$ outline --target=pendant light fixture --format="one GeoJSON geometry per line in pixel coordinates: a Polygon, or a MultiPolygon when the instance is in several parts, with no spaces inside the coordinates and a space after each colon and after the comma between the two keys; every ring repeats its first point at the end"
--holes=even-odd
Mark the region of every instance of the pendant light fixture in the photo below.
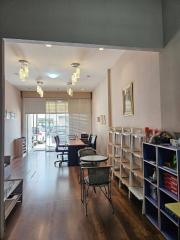
{"type": "Polygon", "coordinates": [[[28,61],[24,60],[19,60],[20,66],[19,73],[19,77],[21,81],[25,81],[29,76],[29,69],[28,65],[29,65],[28,61]]]}
{"type": "Polygon", "coordinates": [[[72,97],[73,95],[73,88],[69,87],[68,87],[67,91],[68,95],[72,97]]]}
{"type": "Polygon", "coordinates": [[[67,84],[67,94],[72,97],[73,95],[73,91],[72,84],[73,83],[69,82],[67,84]]]}
{"type": "Polygon", "coordinates": [[[72,63],[71,66],[75,68],[75,72],[72,74],[71,81],[73,86],[76,85],[77,81],[78,82],[80,78],[80,66],[79,68],[80,64],[81,63],[72,63]]]}
{"type": "Polygon", "coordinates": [[[41,99],[44,95],[44,92],[42,88],[43,82],[43,81],[38,80],[37,83],[37,93],[40,95],[41,99]]]}

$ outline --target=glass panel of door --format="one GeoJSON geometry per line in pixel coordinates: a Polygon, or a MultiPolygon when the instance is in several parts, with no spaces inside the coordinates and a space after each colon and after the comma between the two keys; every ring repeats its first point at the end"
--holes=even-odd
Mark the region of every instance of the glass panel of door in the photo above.
{"type": "Polygon", "coordinates": [[[33,149],[34,150],[45,150],[46,134],[46,129],[45,114],[26,114],[26,132],[27,144],[28,152],[33,149]]]}
{"type": "Polygon", "coordinates": [[[54,151],[56,145],[55,142],[54,138],[57,134],[59,137],[61,142],[66,142],[68,138],[69,132],[69,118],[67,113],[57,113],[59,114],[49,113],[51,114],[46,114],[46,151],[54,151]]]}
{"type": "Polygon", "coordinates": [[[55,149],[55,142],[54,138],[57,134],[60,138],[60,142],[65,142],[68,140],[69,130],[69,115],[66,113],[62,113],[54,114],[56,113],[51,113],[49,114],[26,114],[26,132],[27,144],[28,152],[32,150],[39,150],[54,151],[55,149]]]}

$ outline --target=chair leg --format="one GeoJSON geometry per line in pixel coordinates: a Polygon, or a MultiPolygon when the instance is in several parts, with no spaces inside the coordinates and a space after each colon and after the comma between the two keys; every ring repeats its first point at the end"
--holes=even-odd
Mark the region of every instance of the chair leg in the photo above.
{"type": "Polygon", "coordinates": [[[82,180],[82,178],[80,183],[81,185],[81,202],[84,203],[84,182],[82,180]]]}
{"type": "Polygon", "coordinates": [[[108,186],[108,199],[112,208],[113,213],[114,215],[114,208],[112,200],[112,194],[111,187],[111,183],[109,183],[108,186]]]}
{"type": "Polygon", "coordinates": [[[56,166],[56,163],[59,163],[59,167],[63,166],[62,165],[63,159],[62,160],[63,156],[61,154],[57,154],[57,159],[59,155],[60,157],[61,155],[61,159],[60,160],[56,160],[54,163],[54,166],[56,166]]]}
{"type": "Polygon", "coordinates": [[[86,216],[88,216],[87,209],[88,199],[88,195],[89,187],[88,185],[87,190],[85,188],[85,208],[86,216]]]}
{"type": "Polygon", "coordinates": [[[79,174],[78,179],[80,184],[81,184],[82,178],[82,171],[80,166],[79,168],[79,174]]]}

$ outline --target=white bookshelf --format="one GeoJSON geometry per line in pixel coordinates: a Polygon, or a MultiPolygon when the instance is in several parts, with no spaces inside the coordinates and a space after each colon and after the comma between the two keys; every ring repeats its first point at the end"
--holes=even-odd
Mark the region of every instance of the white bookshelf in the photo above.
{"type": "Polygon", "coordinates": [[[132,193],[138,200],[143,200],[143,162],[142,145],[144,137],[143,130],[139,128],[123,128],[117,127],[119,128],[111,128],[109,132],[109,138],[108,151],[110,162],[112,165],[112,172],[113,178],[117,178],[119,182],[119,187],[125,185],[128,190],[129,196],[130,198],[132,193]]]}

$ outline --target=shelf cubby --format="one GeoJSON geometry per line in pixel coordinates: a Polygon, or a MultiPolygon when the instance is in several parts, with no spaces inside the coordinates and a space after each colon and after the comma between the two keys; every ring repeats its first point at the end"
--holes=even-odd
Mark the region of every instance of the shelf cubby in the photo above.
{"type": "Polygon", "coordinates": [[[124,151],[130,151],[131,149],[131,132],[132,132],[131,128],[124,128],[122,132],[122,140],[121,138],[122,145],[122,149],[124,149],[124,151]]]}
{"type": "Polygon", "coordinates": [[[129,170],[128,169],[123,167],[121,163],[121,182],[128,187],[129,187],[129,170]]]}
{"type": "Polygon", "coordinates": [[[156,158],[156,154],[157,156],[156,151],[156,147],[154,145],[150,144],[143,144],[143,156],[144,160],[151,164],[152,165],[157,165],[156,158]]]}
{"type": "Polygon", "coordinates": [[[140,129],[136,128],[138,129],[133,129],[133,133],[131,135],[131,148],[133,152],[139,154],[141,157],[142,155],[142,144],[144,137],[144,135],[142,129],[140,129]]]}
{"type": "Polygon", "coordinates": [[[114,176],[119,178],[120,180],[120,158],[113,158],[113,165],[112,163],[113,167],[113,174],[114,176]]]}
{"type": "Polygon", "coordinates": [[[115,135],[114,140],[114,142],[116,145],[121,147],[121,131],[117,131],[113,134],[115,135]]]}
{"type": "Polygon", "coordinates": [[[158,211],[157,207],[155,207],[146,197],[145,199],[145,212],[146,216],[152,224],[156,226],[158,229],[159,225],[158,216],[158,211]]]}
{"type": "Polygon", "coordinates": [[[130,179],[130,184],[129,191],[140,200],[143,200],[143,179],[139,178],[136,177],[133,173],[132,171],[130,179]]]}
{"type": "Polygon", "coordinates": [[[142,159],[138,157],[133,154],[132,155],[132,170],[137,170],[138,169],[142,170],[142,164],[143,166],[142,162],[142,159]]]}
{"type": "Polygon", "coordinates": [[[5,209],[4,213],[5,219],[6,220],[16,205],[18,203],[22,203],[23,195],[23,179],[9,179],[4,181],[4,203],[5,209]]]}
{"type": "Polygon", "coordinates": [[[167,194],[168,195],[172,198],[176,200],[178,200],[178,180],[177,176],[175,176],[172,174],[162,170],[163,169],[159,169],[159,186],[160,190],[167,194]]]}
{"type": "Polygon", "coordinates": [[[132,170],[132,172],[134,175],[134,176],[138,177],[136,178],[144,179],[143,172],[141,169],[136,169],[132,170]]]}
{"type": "Polygon", "coordinates": [[[157,179],[155,180],[153,177],[155,174],[156,178],[157,178],[157,170],[156,166],[151,165],[146,162],[144,162],[144,178],[148,180],[155,185],[157,185],[157,179]]]}
{"type": "Polygon", "coordinates": [[[159,147],[158,150],[158,164],[159,168],[163,169],[163,170],[172,174],[177,175],[177,153],[175,149],[173,147],[172,149],[168,148],[167,149],[163,147],[159,147]]]}
{"type": "Polygon", "coordinates": [[[179,240],[179,233],[178,226],[171,221],[166,215],[161,212],[160,217],[160,229],[165,238],[169,240],[179,240]]]}
{"type": "Polygon", "coordinates": [[[119,157],[120,158],[122,154],[121,148],[119,146],[115,145],[114,146],[114,157],[118,157],[117,158],[119,157]]]}
{"type": "Polygon", "coordinates": [[[149,182],[145,180],[144,185],[145,183],[145,198],[149,199],[154,206],[158,207],[158,194],[157,187],[149,182]]]}
{"type": "Polygon", "coordinates": [[[114,142],[114,131],[110,130],[109,133],[109,144],[113,144],[114,142]]]}
{"type": "Polygon", "coordinates": [[[168,195],[161,191],[160,192],[160,208],[161,212],[165,215],[172,221],[177,225],[178,225],[178,217],[174,214],[168,209],[165,206],[165,204],[169,203],[173,203],[177,201],[175,200],[168,195]]]}

